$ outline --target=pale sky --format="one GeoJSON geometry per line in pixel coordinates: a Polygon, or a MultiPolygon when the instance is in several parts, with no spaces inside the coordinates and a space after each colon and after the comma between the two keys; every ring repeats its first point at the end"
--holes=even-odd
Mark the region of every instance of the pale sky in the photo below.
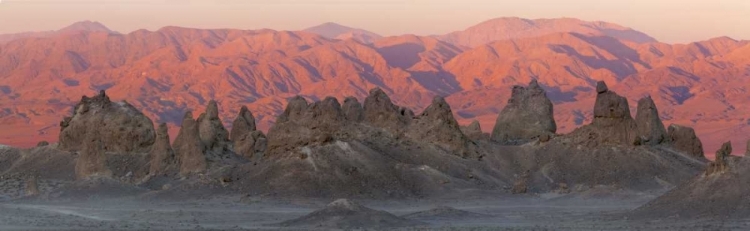
{"type": "Polygon", "coordinates": [[[125,33],[140,29],[154,30],[169,25],[202,28],[216,28],[297,30],[330,21],[349,26],[361,28],[385,35],[416,34],[420,35],[441,34],[462,29],[486,20],[499,17],[548,18],[567,17],[610,22],[640,30],[663,42],[682,43],[722,36],[729,36],[736,39],[750,39],[750,0],[516,0],[512,1],[500,0],[0,0],[0,33],[58,29],[78,21],[86,20],[99,21],[114,30],[125,33]]]}

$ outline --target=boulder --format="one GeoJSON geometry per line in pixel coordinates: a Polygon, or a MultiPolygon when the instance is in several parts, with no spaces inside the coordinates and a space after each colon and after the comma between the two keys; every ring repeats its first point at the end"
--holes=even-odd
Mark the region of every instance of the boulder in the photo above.
{"type": "Polygon", "coordinates": [[[395,134],[400,134],[403,130],[410,123],[414,116],[412,111],[405,108],[400,108],[392,103],[392,102],[386,93],[379,88],[375,88],[370,91],[368,97],[365,99],[363,108],[364,110],[364,122],[374,127],[380,128],[395,134]]]}
{"type": "Polygon", "coordinates": [[[85,179],[93,177],[112,177],[112,171],[107,168],[107,157],[104,148],[104,142],[102,140],[103,136],[101,136],[99,130],[95,128],[91,128],[89,132],[85,132],[87,138],[82,141],[82,148],[75,163],[76,179],[85,179]]]}
{"type": "Polygon", "coordinates": [[[219,117],[219,110],[216,101],[211,100],[208,105],[205,112],[200,115],[197,121],[199,132],[199,136],[204,146],[204,151],[209,151],[218,155],[222,155],[228,151],[229,139],[227,130],[224,127],[219,117]]]}
{"type": "Polygon", "coordinates": [[[530,171],[526,170],[522,175],[517,178],[511,190],[513,194],[526,194],[528,191],[528,184],[530,177],[530,171]]]}
{"type": "Polygon", "coordinates": [[[556,132],[556,124],[553,114],[553,105],[543,89],[539,85],[536,80],[532,80],[527,87],[519,86],[513,86],[512,95],[506,106],[499,115],[492,133],[491,140],[502,143],[524,143],[537,138],[544,134],[550,135],[556,132]]]}
{"type": "Polygon", "coordinates": [[[715,159],[713,162],[709,164],[705,174],[708,175],[716,174],[725,172],[729,166],[728,160],[732,153],[732,147],[731,142],[727,142],[722,145],[722,147],[716,152],[715,159]]]}
{"type": "Polygon", "coordinates": [[[118,152],[147,152],[153,144],[155,140],[155,133],[152,121],[138,110],[126,102],[111,102],[109,98],[104,91],[100,91],[99,95],[91,98],[83,96],[81,100],[74,108],[72,117],[67,117],[60,123],[61,129],[59,136],[59,148],[66,151],[79,151],[83,149],[86,142],[87,132],[91,132],[97,130],[100,135],[99,140],[102,150],[118,152]]]}
{"type": "Polygon", "coordinates": [[[246,106],[243,106],[240,111],[238,117],[233,121],[232,125],[232,129],[230,135],[230,140],[235,141],[248,134],[256,130],[256,126],[255,119],[253,115],[246,106]]]}
{"type": "Polygon", "coordinates": [[[248,159],[252,159],[254,157],[259,154],[261,155],[265,152],[267,145],[267,139],[265,135],[262,131],[257,130],[252,132],[248,133],[234,141],[234,145],[235,151],[238,155],[242,156],[248,159]]]}
{"type": "Polygon", "coordinates": [[[197,173],[204,172],[207,167],[207,162],[203,152],[204,152],[202,141],[199,135],[198,123],[193,118],[192,112],[188,111],[185,115],[179,132],[173,143],[173,148],[180,166],[179,171],[181,175],[186,175],[192,173],[197,173]]]}
{"type": "Polygon", "coordinates": [[[454,116],[450,107],[443,97],[437,97],[434,98],[431,104],[418,116],[412,121],[405,132],[406,136],[414,140],[421,142],[428,142],[436,145],[444,149],[453,154],[463,158],[479,158],[482,156],[477,152],[476,144],[465,135],[461,130],[454,116]]]}
{"type": "Polygon", "coordinates": [[[345,98],[344,103],[342,107],[343,113],[347,120],[354,122],[360,122],[363,120],[364,114],[364,110],[362,106],[356,98],[352,97],[349,97],[345,98]]]}
{"type": "Polygon", "coordinates": [[[49,146],[49,142],[45,141],[41,141],[37,143],[36,147],[42,147],[49,146]]]}
{"type": "Polygon", "coordinates": [[[667,132],[660,118],[656,105],[650,96],[646,96],[638,101],[638,106],[635,120],[638,127],[638,135],[641,139],[641,143],[648,145],[655,145],[660,144],[667,140],[667,132]]]}
{"type": "Polygon", "coordinates": [[[490,138],[489,134],[485,133],[481,130],[481,127],[479,121],[475,120],[472,123],[466,126],[461,126],[461,131],[468,137],[473,140],[489,140],[490,138]]]}
{"type": "Polygon", "coordinates": [[[156,136],[156,140],[150,151],[151,160],[150,161],[150,169],[149,173],[153,175],[164,173],[174,164],[175,160],[175,155],[173,150],[170,144],[170,138],[168,132],[168,128],[165,123],[161,123],[157,130],[156,136]]]}
{"type": "Polygon", "coordinates": [[[30,176],[26,181],[26,196],[30,196],[31,197],[40,195],[40,191],[39,189],[37,177],[33,176],[30,176]]]}
{"type": "Polygon", "coordinates": [[[697,137],[695,132],[693,128],[689,127],[673,124],[668,127],[667,138],[669,142],[674,149],[685,153],[692,157],[703,160],[705,159],[703,148],[701,140],[697,137]]]}

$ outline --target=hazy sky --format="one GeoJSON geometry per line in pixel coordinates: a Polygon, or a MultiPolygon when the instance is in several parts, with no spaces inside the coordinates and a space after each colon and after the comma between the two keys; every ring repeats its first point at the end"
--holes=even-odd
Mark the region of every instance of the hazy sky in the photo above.
{"type": "Polygon", "coordinates": [[[587,20],[608,21],[641,30],[663,42],[680,43],[701,40],[725,35],[738,39],[750,39],[750,0],[515,0],[511,1],[501,0],[0,0],[0,33],[58,29],[77,21],[86,20],[98,21],[117,31],[126,33],[141,28],[152,30],[169,25],[204,28],[219,28],[296,30],[330,21],[349,26],[363,28],[383,35],[416,34],[440,34],[462,29],[492,18],[511,16],[534,18],[572,17],[587,20]]]}

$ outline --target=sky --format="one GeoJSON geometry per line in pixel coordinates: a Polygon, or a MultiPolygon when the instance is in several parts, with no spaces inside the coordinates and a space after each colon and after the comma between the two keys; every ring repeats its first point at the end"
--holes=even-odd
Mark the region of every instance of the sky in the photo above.
{"type": "Polygon", "coordinates": [[[89,20],[101,22],[111,29],[124,33],[140,29],[155,30],[165,26],[177,26],[201,28],[214,28],[299,30],[326,22],[334,22],[344,25],[365,29],[385,36],[406,34],[429,35],[461,30],[489,19],[500,17],[545,18],[569,17],[593,21],[607,21],[642,31],[663,42],[672,43],[685,43],[723,36],[728,36],[737,39],[750,39],[750,0],[504,0],[0,0],[0,33],[9,33],[58,29],[78,21],[89,20]]]}

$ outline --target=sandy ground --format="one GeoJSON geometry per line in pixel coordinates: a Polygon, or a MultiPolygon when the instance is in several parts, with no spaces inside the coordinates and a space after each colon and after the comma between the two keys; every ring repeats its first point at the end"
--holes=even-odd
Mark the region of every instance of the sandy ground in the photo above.
{"type": "MultiPolygon", "coordinates": [[[[0,230],[276,230],[310,230],[303,228],[278,227],[277,223],[302,216],[322,207],[330,201],[303,200],[280,200],[260,198],[244,198],[237,196],[198,201],[176,202],[164,202],[144,201],[133,198],[75,202],[23,201],[5,201],[0,203],[0,230]]],[[[686,221],[677,219],[648,221],[627,219],[627,212],[646,202],[650,197],[580,199],[573,196],[537,195],[533,196],[506,196],[502,198],[487,197],[458,200],[451,198],[424,200],[390,201],[359,201],[364,205],[374,209],[383,210],[400,216],[441,206],[450,206],[454,208],[487,215],[468,219],[464,217],[454,219],[444,217],[437,219],[423,218],[419,220],[430,225],[415,227],[406,227],[398,230],[750,230],[750,219],[728,221],[719,219],[686,221]]]]}

